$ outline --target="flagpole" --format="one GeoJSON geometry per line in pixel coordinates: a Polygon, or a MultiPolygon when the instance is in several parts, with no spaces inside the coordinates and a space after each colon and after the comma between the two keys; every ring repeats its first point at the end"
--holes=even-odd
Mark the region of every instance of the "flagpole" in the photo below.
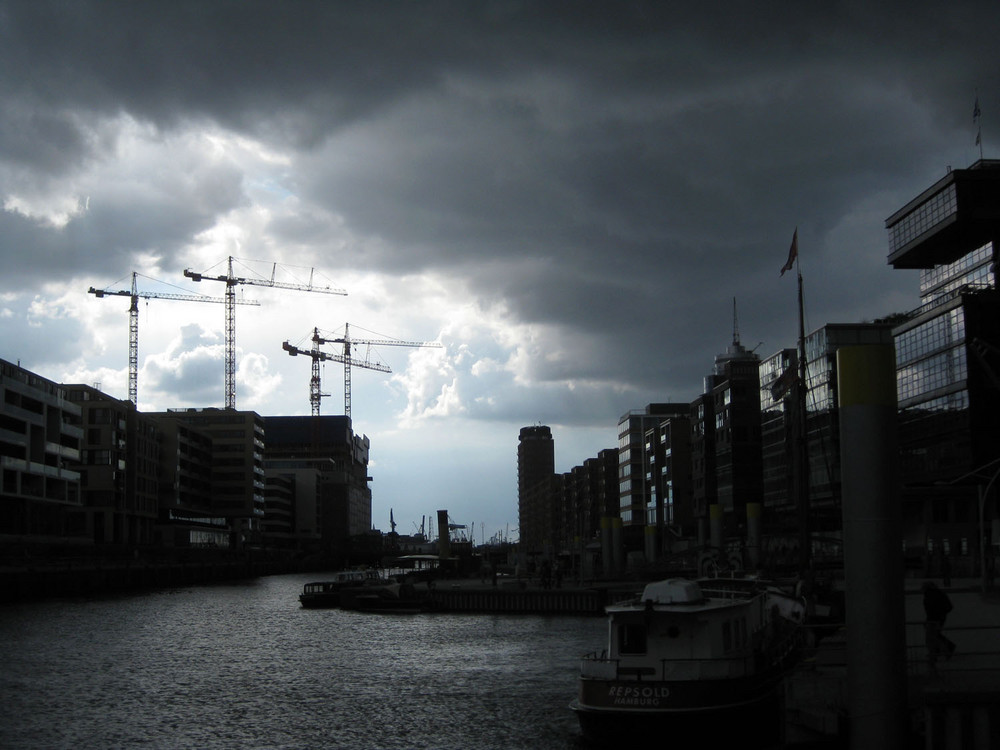
{"type": "Polygon", "coordinates": [[[981,112],[978,97],[978,88],[975,91],[975,99],[973,115],[973,121],[977,128],[975,143],[979,148],[980,156],[980,160],[983,160],[983,151],[981,131],[981,112]]]}
{"type": "Polygon", "coordinates": [[[799,554],[801,569],[803,574],[809,569],[811,562],[811,538],[809,528],[810,509],[809,504],[809,461],[808,442],[806,361],[803,292],[803,283],[798,254],[797,229],[796,226],[786,262],[781,269],[780,276],[795,267],[798,284],[798,306],[799,328],[798,353],[798,374],[795,397],[794,420],[797,444],[795,446],[792,470],[797,482],[797,503],[800,547],[799,554]]]}
{"type": "Polygon", "coordinates": [[[800,566],[803,573],[809,569],[811,562],[811,537],[809,529],[810,510],[809,505],[809,465],[807,403],[807,374],[805,344],[803,289],[803,282],[797,252],[795,260],[798,285],[798,305],[799,327],[798,354],[799,386],[797,395],[798,427],[799,438],[798,453],[799,470],[798,475],[800,550],[800,566]]]}

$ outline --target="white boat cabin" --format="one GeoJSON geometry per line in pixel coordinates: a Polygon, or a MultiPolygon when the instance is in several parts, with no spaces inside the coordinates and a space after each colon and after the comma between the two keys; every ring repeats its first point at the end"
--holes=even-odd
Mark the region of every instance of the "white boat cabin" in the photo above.
{"type": "Polygon", "coordinates": [[[587,670],[597,669],[605,673],[590,676],[617,679],[639,679],[676,680],[728,678],[751,674],[755,668],[755,653],[767,635],[770,613],[766,612],[767,598],[764,593],[751,595],[738,591],[705,591],[697,582],[684,579],[669,579],[646,585],[641,599],[608,607],[608,645],[604,654],[591,661],[587,670]]]}

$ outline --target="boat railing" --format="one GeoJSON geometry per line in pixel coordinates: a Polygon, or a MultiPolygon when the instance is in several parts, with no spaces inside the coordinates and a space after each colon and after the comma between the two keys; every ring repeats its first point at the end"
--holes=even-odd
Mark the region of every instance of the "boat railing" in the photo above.
{"type": "Polygon", "coordinates": [[[744,676],[753,672],[755,668],[755,658],[751,655],[730,657],[725,659],[713,658],[667,658],[649,661],[641,664],[607,656],[605,652],[599,654],[595,652],[581,658],[581,676],[585,678],[608,680],[673,680],[724,679],[744,676]]]}
{"type": "MultiPolygon", "coordinates": [[[[722,658],[716,657],[680,658],[674,657],[643,660],[632,658],[624,660],[619,657],[611,657],[606,650],[588,653],[582,657],[580,673],[584,678],[615,680],[666,680],[725,679],[752,674],[762,668],[761,655],[751,650],[732,653],[722,658]]],[[[788,664],[799,652],[801,637],[796,629],[788,629],[776,634],[775,640],[766,648],[768,664],[788,664]]]]}

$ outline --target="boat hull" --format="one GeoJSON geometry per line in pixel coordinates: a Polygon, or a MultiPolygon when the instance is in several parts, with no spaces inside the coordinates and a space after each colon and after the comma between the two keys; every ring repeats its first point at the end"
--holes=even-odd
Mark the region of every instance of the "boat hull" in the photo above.
{"type": "Polygon", "coordinates": [[[341,600],[340,591],[317,594],[300,594],[299,599],[300,603],[303,608],[315,609],[326,608],[335,608],[340,606],[341,600]]]}
{"type": "Polygon", "coordinates": [[[714,746],[737,741],[740,748],[764,748],[774,746],[782,736],[780,691],[774,682],[760,684],[754,693],[739,692],[733,685],[706,682],[694,687],[679,684],[648,681],[624,683],[608,681],[602,687],[590,686],[594,691],[605,690],[607,699],[596,705],[586,703],[581,685],[581,698],[571,704],[586,739],[600,743],[644,740],[670,735],[697,737],[700,745],[714,746]]]}

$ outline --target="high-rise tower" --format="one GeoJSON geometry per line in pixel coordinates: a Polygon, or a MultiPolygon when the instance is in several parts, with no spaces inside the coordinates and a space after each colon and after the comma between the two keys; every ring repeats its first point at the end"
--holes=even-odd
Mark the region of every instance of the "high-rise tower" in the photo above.
{"type": "Polygon", "coordinates": [[[520,431],[517,457],[519,534],[521,547],[528,554],[540,552],[544,544],[551,514],[549,506],[550,500],[549,483],[554,474],[554,444],[550,428],[546,426],[523,427],[520,431]]]}

